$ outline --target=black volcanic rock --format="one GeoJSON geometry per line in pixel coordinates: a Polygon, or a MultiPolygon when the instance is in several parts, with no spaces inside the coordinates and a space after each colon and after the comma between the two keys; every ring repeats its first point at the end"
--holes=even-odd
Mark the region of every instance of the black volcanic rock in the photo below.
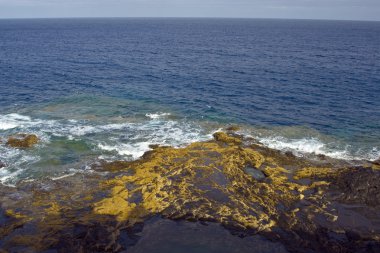
{"type": "Polygon", "coordinates": [[[359,167],[355,169],[344,172],[338,179],[337,184],[342,192],[343,192],[342,199],[343,200],[348,203],[357,203],[375,207],[380,205],[380,171],[366,168],[359,167]]]}

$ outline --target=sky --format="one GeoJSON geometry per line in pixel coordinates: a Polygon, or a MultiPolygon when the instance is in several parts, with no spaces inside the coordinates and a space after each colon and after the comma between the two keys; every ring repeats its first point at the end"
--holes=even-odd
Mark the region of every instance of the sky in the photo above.
{"type": "Polygon", "coordinates": [[[306,19],[363,20],[376,20],[380,21],[380,0],[0,0],[0,18],[40,18],[63,17],[223,17],[246,18],[283,18],[306,19]]]}

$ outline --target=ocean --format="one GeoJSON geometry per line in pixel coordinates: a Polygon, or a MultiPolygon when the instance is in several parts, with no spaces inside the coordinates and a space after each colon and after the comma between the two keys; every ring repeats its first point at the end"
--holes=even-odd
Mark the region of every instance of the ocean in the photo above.
{"type": "Polygon", "coordinates": [[[240,126],[239,133],[253,137],[268,147],[291,152],[298,156],[326,155],[337,159],[354,160],[374,160],[380,158],[380,22],[244,19],[115,18],[109,19],[0,19],[0,140],[0,159],[7,167],[0,169],[0,182],[11,186],[21,181],[50,177],[54,179],[77,173],[91,173],[91,164],[99,160],[136,160],[149,149],[150,143],[180,147],[196,141],[210,140],[214,132],[232,125],[240,126]],[[40,139],[38,145],[30,149],[13,149],[5,144],[7,137],[17,133],[35,133],[40,139]]]}

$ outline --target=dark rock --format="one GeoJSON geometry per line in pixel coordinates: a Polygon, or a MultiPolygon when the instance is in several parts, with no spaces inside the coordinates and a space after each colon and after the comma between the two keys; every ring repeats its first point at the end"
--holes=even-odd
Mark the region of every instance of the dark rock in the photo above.
{"type": "Polygon", "coordinates": [[[369,206],[380,206],[380,171],[375,170],[367,168],[360,167],[353,170],[349,170],[341,175],[338,179],[337,185],[343,193],[342,198],[345,202],[365,204],[369,206]]]}
{"type": "Polygon", "coordinates": [[[321,160],[326,160],[327,156],[326,158],[326,155],[322,154],[318,154],[317,157],[321,160]]]}
{"type": "Polygon", "coordinates": [[[154,149],[158,148],[161,146],[158,144],[151,144],[150,143],[149,148],[154,149]]]}
{"type": "Polygon", "coordinates": [[[0,169],[7,166],[6,165],[4,162],[0,161],[0,169]]]}
{"type": "Polygon", "coordinates": [[[259,181],[265,179],[266,177],[264,173],[262,171],[250,166],[248,166],[245,168],[245,172],[250,175],[254,178],[259,181]]]}
{"type": "Polygon", "coordinates": [[[74,227],[60,233],[60,237],[58,242],[54,247],[60,252],[92,252],[96,253],[105,252],[118,252],[121,250],[121,246],[117,241],[118,236],[120,232],[117,228],[115,224],[108,223],[106,224],[94,224],[91,226],[79,224],[75,224],[74,227]],[[82,251],[77,249],[87,249],[82,251]]]}
{"type": "Polygon", "coordinates": [[[296,156],[290,151],[286,151],[285,154],[287,157],[293,158],[296,156]]]}
{"type": "Polygon", "coordinates": [[[119,171],[126,168],[129,164],[127,161],[115,161],[111,162],[101,161],[97,163],[95,163],[90,167],[93,169],[99,171],[111,171],[116,172],[114,171],[119,171]]]}

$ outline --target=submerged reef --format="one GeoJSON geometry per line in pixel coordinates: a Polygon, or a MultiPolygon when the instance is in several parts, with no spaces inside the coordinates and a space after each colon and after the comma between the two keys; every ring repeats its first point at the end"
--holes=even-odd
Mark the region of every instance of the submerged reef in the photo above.
{"type": "MultiPolygon", "coordinates": [[[[70,176],[56,181],[47,179],[37,182],[21,182],[15,187],[1,186],[0,191],[0,252],[87,252],[137,252],[134,247],[142,234],[149,234],[149,228],[155,228],[161,234],[165,233],[162,227],[150,225],[143,229],[152,219],[169,220],[179,222],[191,222],[202,225],[219,224],[237,238],[258,238],[272,244],[270,252],[380,252],[380,172],[378,164],[364,161],[357,165],[324,157],[323,159],[306,159],[264,147],[255,141],[235,134],[236,127],[214,134],[214,140],[193,143],[183,148],[163,147],[156,145],[151,146],[152,150],[145,153],[141,159],[134,161],[101,162],[93,166],[94,173],[84,176],[70,176]]],[[[261,252],[258,247],[249,252],[261,252]]]]}

